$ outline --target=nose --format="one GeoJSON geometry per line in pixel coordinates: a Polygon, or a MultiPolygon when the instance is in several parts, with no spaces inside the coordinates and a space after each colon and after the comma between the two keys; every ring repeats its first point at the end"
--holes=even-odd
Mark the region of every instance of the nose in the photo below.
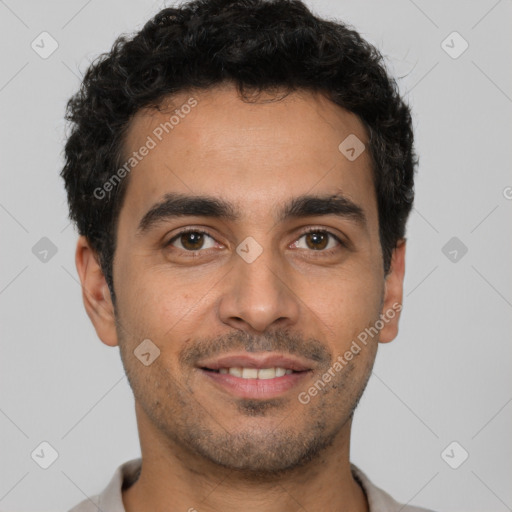
{"type": "Polygon", "coordinates": [[[279,327],[284,328],[295,324],[300,317],[300,300],[293,291],[293,284],[282,263],[274,259],[270,250],[264,250],[256,260],[249,263],[237,255],[234,259],[233,268],[225,277],[223,293],[221,297],[218,311],[222,322],[232,327],[254,333],[261,333],[271,328],[279,327]]]}

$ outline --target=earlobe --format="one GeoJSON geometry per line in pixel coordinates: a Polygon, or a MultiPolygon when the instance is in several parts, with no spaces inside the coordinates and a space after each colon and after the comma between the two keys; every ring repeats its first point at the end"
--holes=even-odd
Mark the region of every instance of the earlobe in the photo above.
{"type": "Polygon", "coordinates": [[[84,236],[80,236],[77,243],[75,258],[76,265],[82,288],[82,297],[86,311],[101,341],[107,345],[114,346],[118,344],[115,321],[114,309],[109,289],[95,252],[91,247],[88,241],[84,236]]]}
{"type": "Polygon", "coordinates": [[[385,279],[385,288],[381,319],[384,325],[379,334],[379,342],[384,343],[390,342],[397,337],[400,314],[402,308],[403,294],[403,283],[405,271],[405,257],[406,243],[405,239],[400,239],[393,251],[391,263],[389,272],[385,279]]]}

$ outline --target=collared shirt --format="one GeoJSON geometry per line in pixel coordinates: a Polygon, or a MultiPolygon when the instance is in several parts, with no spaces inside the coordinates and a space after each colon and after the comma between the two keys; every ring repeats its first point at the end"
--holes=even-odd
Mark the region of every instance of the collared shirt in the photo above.
{"type": "MultiPolygon", "coordinates": [[[[92,497],[81,502],[68,512],[126,512],[124,506],[122,499],[122,490],[131,486],[138,478],[143,460],[139,458],[126,462],[117,468],[110,482],[101,494],[92,497]]],[[[426,509],[406,505],[402,505],[394,500],[391,496],[370,482],[367,476],[355,466],[351,465],[352,474],[365,492],[369,505],[369,512],[433,512],[426,509]]]]}

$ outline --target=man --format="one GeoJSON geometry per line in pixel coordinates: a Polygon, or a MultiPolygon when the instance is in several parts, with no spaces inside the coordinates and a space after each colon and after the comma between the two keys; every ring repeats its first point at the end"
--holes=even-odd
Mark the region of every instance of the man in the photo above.
{"type": "Polygon", "coordinates": [[[401,307],[405,251],[405,224],[412,205],[415,158],[410,113],[382,65],[380,53],[345,25],[318,19],[298,0],[200,0],[161,11],[132,39],[120,38],[111,50],[89,68],[79,93],[69,101],[67,118],[72,124],[63,172],[71,213],[80,234],[75,256],[85,307],[101,341],[118,347],[134,395],[142,457],[121,465],[104,492],[77,505],[72,511],[277,511],[387,512],[421,510],[398,504],[349,462],[351,418],[370,376],[378,345],[396,338],[401,307]]]}

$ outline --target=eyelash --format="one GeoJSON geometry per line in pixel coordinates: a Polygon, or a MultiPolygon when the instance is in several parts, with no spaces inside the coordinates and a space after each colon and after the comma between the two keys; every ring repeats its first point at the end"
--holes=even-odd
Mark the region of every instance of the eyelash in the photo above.
{"type": "MultiPolygon", "coordinates": [[[[316,227],[312,227],[300,233],[300,234],[297,240],[310,233],[323,233],[328,235],[335,239],[341,247],[346,248],[347,244],[336,235],[333,233],[323,228],[316,227]]],[[[216,240],[208,232],[194,227],[184,229],[172,237],[165,245],[165,247],[172,247],[172,243],[182,235],[188,233],[196,233],[206,235],[214,240],[216,240]]],[[[173,248],[185,253],[190,257],[196,258],[201,256],[199,255],[208,251],[209,250],[200,249],[193,251],[184,250],[177,248],[173,248]]],[[[322,250],[316,251],[312,250],[306,251],[312,253],[319,253],[325,255],[330,255],[339,250],[339,246],[326,250],[322,250]]]]}

